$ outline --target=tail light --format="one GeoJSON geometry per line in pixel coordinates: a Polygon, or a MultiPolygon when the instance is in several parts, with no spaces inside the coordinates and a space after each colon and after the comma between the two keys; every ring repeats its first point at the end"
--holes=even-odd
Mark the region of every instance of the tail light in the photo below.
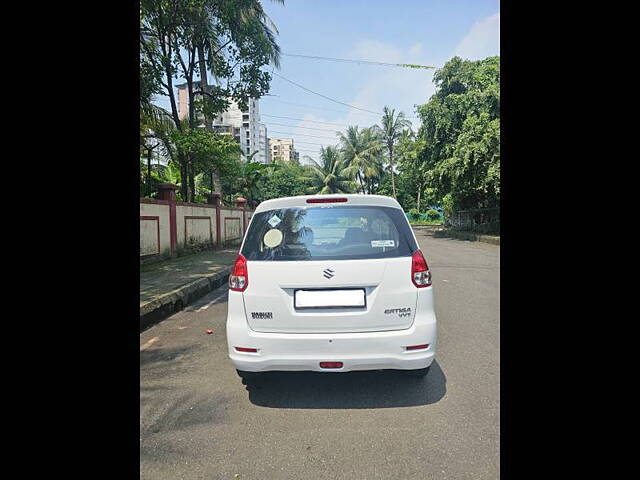
{"type": "Polygon", "coordinates": [[[420,344],[422,345],[418,345],[408,346],[404,348],[408,351],[414,350],[418,350],[427,349],[429,346],[429,344],[420,344]]]}
{"type": "Polygon", "coordinates": [[[229,286],[230,290],[243,292],[247,288],[248,282],[247,259],[241,254],[239,254],[235,262],[231,273],[229,277],[229,286]]]}
{"type": "Polygon", "coordinates": [[[257,349],[256,348],[242,347],[237,347],[236,345],[235,349],[236,351],[241,352],[253,353],[257,353],[257,349]]]}
{"type": "Polygon", "coordinates": [[[412,262],[411,279],[414,285],[418,288],[422,288],[427,287],[432,285],[431,277],[431,272],[430,272],[425,258],[420,250],[417,250],[412,256],[412,262]]]}

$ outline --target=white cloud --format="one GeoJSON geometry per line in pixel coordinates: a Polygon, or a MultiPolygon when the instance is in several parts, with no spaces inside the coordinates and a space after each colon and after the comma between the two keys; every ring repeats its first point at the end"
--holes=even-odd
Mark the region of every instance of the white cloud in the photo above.
{"type": "MultiPolygon", "coordinates": [[[[363,65],[361,69],[367,69],[365,79],[354,98],[339,98],[347,103],[369,110],[380,111],[386,105],[399,111],[404,111],[408,117],[416,117],[414,104],[425,104],[435,90],[432,80],[434,70],[415,69],[381,66],[368,66],[363,65]]],[[[309,120],[367,127],[379,122],[380,118],[351,108],[346,114],[308,113],[301,117],[308,122],[299,122],[292,129],[297,148],[304,150],[300,153],[318,160],[318,155],[308,150],[318,151],[320,146],[298,143],[305,142],[327,145],[337,144],[337,139],[334,141],[300,135],[311,135],[334,138],[335,133],[332,128],[344,131],[346,127],[326,125],[318,123],[308,123],[309,120]],[[326,128],[328,131],[310,130],[300,127],[326,128]]],[[[405,49],[374,39],[362,39],[344,54],[344,58],[372,60],[388,63],[414,63],[428,65],[442,66],[442,59],[430,58],[424,51],[423,44],[418,42],[405,49]]],[[[499,54],[500,48],[500,13],[498,12],[475,23],[456,47],[452,55],[443,61],[457,55],[467,59],[480,59],[499,54]]],[[[419,120],[412,119],[414,129],[419,128],[419,120]]]]}
{"type": "Polygon", "coordinates": [[[464,59],[476,60],[485,58],[489,56],[499,55],[500,51],[500,13],[498,12],[475,23],[471,28],[467,34],[457,46],[455,50],[454,55],[460,56],[464,59]]]}

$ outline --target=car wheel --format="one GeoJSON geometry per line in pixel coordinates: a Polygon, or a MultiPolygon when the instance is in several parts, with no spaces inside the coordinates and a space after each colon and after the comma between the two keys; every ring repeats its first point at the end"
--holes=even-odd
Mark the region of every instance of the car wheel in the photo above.
{"type": "Polygon", "coordinates": [[[430,369],[430,367],[426,367],[426,368],[411,370],[406,370],[402,372],[404,372],[406,376],[413,378],[424,378],[428,373],[430,369]]]}

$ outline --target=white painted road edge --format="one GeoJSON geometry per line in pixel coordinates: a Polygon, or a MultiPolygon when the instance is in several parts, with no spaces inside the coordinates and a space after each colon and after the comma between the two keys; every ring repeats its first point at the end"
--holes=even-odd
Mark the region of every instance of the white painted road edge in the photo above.
{"type": "Polygon", "coordinates": [[[154,337],[148,341],[140,347],[140,351],[142,351],[148,348],[160,338],[158,337],[154,337]]]}
{"type": "Polygon", "coordinates": [[[228,291],[225,290],[225,292],[215,298],[205,305],[196,310],[196,312],[199,312],[207,309],[213,304],[228,294],[228,291]]]}

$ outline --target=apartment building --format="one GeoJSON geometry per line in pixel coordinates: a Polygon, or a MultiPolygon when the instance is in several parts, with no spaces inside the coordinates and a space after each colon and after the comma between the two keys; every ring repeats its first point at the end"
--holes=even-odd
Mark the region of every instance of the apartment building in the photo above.
{"type": "Polygon", "coordinates": [[[268,140],[270,153],[272,163],[278,159],[289,161],[294,160],[299,160],[299,154],[294,147],[294,140],[290,138],[269,138],[268,140]]]}
{"type": "MultiPolygon", "coordinates": [[[[244,111],[232,100],[228,109],[213,119],[213,129],[219,133],[232,135],[239,144],[243,153],[242,158],[246,161],[252,153],[257,152],[251,159],[262,163],[268,163],[268,152],[266,132],[266,126],[260,123],[259,100],[251,98],[248,103],[248,109],[244,111]]],[[[187,89],[187,84],[177,85],[178,93],[178,112],[181,119],[188,117],[189,107],[187,89]]]]}
{"type": "Polygon", "coordinates": [[[264,157],[265,161],[264,163],[270,163],[271,161],[270,157],[269,144],[269,140],[267,134],[267,126],[261,123],[259,126],[259,145],[260,151],[264,157]]]}

